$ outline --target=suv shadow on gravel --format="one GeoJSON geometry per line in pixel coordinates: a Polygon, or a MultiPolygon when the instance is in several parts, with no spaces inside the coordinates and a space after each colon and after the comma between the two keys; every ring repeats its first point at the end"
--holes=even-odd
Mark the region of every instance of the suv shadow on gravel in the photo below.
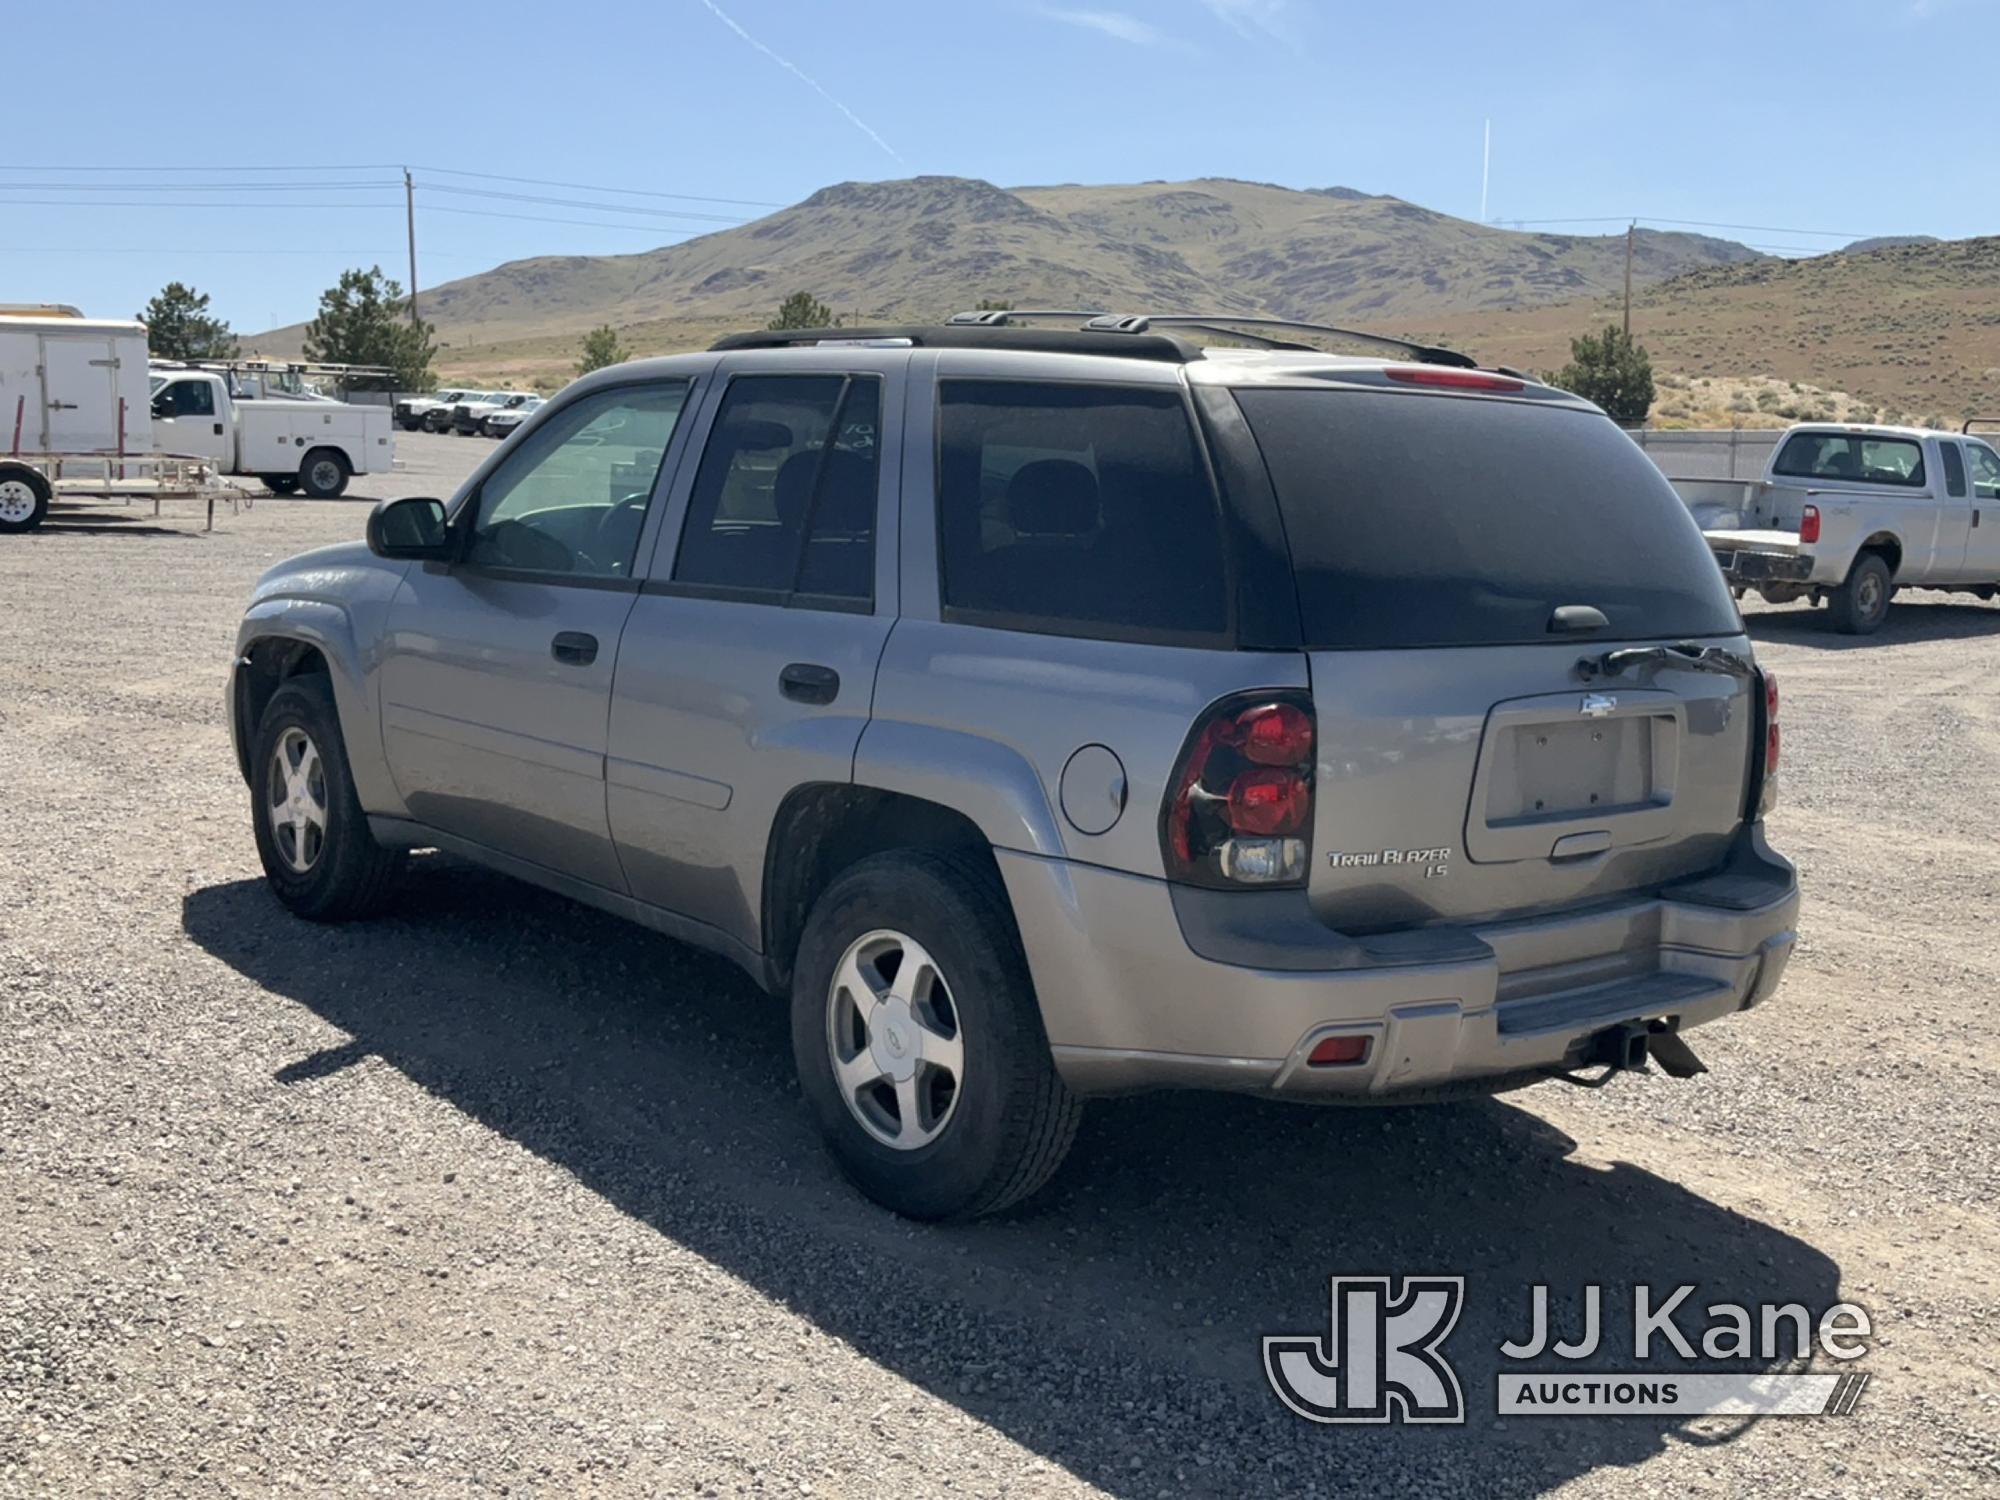
{"type": "MultiPolygon", "coordinates": [[[[796,1099],[786,1015],[729,963],[445,856],[418,858],[393,918],[346,928],[298,925],[251,879],[195,891],[184,900],[185,932],[214,958],[346,1034],[318,1052],[268,1058],[274,1089],[340,1089],[339,1070],[371,1056],[657,1231],[872,1359],[1086,1481],[1116,1495],[1386,1492],[1417,1486],[1439,1494],[1533,1496],[1596,1468],[1634,1466],[1673,1445],[1733,1442],[1745,1423],[1641,1418],[1494,1419],[1498,1343],[1527,1334],[1527,1287],[1548,1282],[1563,1334],[1574,1335],[1579,1285],[1605,1284],[1606,1368],[1630,1367],[1630,1286],[1700,1283],[1692,1303],[1797,1299],[1816,1311],[1839,1298],[1840,1268],[1811,1245],[1629,1164],[1581,1164],[1563,1133],[1497,1099],[1397,1112],[1294,1108],[1244,1097],[1153,1095],[1109,1100],[1086,1121],[1071,1159],[1033,1205],[985,1222],[933,1228],[883,1216],[821,1169],[796,1099]],[[1332,1273],[1465,1274],[1467,1309],[1446,1346],[1469,1403],[1465,1427],[1314,1428],[1282,1409],[1259,1373],[1262,1334],[1323,1331],[1332,1273]]],[[[456,1131],[427,1131],[423,1147],[458,1176],[454,1209],[400,1245],[447,1260],[465,1243],[503,1242],[532,1217],[533,1174],[498,1191],[456,1131]]],[[[426,1359],[421,1313],[409,1308],[404,1358],[426,1359]]]]}

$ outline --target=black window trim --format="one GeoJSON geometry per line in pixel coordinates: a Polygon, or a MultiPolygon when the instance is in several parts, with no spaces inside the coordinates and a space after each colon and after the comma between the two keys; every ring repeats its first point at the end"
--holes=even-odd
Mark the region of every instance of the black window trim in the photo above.
{"type": "MultiPolygon", "coordinates": [[[[486,487],[504,463],[504,459],[465,491],[448,513],[448,525],[455,531],[454,555],[449,561],[424,563],[425,573],[465,574],[501,582],[522,582],[638,593],[644,580],[634,576],[591,575],[557,570],[526,569],[473,562],[466,559],[486,487]]],[[[583,391],[551,412],[550,420],[558,419],[567,408],[603,394],[679,384],[687,387],[687,397],[666,444],[649,490],[646,513],[640,528],[642,541],[645,528],[661,498],[661,486],[668,473],[668,459],[688,422],[690,410],[698,410],[698,396],[702,375],[666,375],[611,382],[583,391]]],[[[641,548],[636,540],[631,566],[637,568],[641,548]]]]}
{"type": "Polygon", "coordinates": [[[1225,511],[1221,485],[1199,413],[1185,381],[1125,381],[1075,376],[1052,376],[953,374],[936,377],[932,437],[932,488],[936,578],[940,621],[945,623],[1072,639],[1230,651],[1238,649],[1237,576],[1231,525],[1225,511]],[[1208,489],[1223,572],[1224,626],[1219,632],[1136,627],[1062,617],[978,609],[950,604],[947,593],[942,454],[942,435],[948,387],[954,384],[1076,387],[1085,389],[1177,394],[1208,489]]]}
{"type": "MultiPolygon", "coordinates": [[[[718,429],[731,386],[739,379],[805,378],[822,380],[837,373],[842,381],[825,442],[821,445],[802,529],[799,556],[794,565],[793,589],[778,589],[677,579],[671,575],[643,580],[640,594],[749,603],[806,611],[873,615],[876,611],[876,568],[880,560],[880,509],[883,469],[882,456],[888,428],[886,373],[866,370],[826,371],[791,369],[769,370],[750,368],[733,371],[724,380],[708,430],[703,434],[703,459],[707,453],[707,444],[718,429]],[[872,526],[868,594],[867,598],[805,592],[795,587],[804,567],[805,549],[818,508],[827,454],[832,452],[849,396],[857,380],[875,381],[878,399],[877,452],[875,471],[875,514],[872,526]]],[[[699,483],[701,460],[697,460],[674,549],[672,569],[679,566],[693,510],[693,494],[699,483]]]]}

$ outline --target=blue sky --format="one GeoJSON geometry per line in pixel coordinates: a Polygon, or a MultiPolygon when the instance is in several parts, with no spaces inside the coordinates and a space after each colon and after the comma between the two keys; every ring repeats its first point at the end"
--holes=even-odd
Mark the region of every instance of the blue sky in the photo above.
{"type": "Polygon", "coordinates": [[[129,316],[167,279],[192,281],[241,332],[302,318],[345,266],[378,262],[401,278],[406,266],[400,164],[417,174],[420,284],[431,285],[530,254],[634,252],[765,212],[831,182],[942,172],[1012,185],[1218,176],[1388,192],[1466,218],[1480,214],[1482,129],[1493,122],[1488,218],[1503,222],[1625,217],[1761,226],[1713,231],[1789,253],[1839,244],[1833,235],[1920,232],[1952,237],[2000,232],[1995,156],[2000,7],[1996,0],[1859,0],[1368,4],[1331,0],[595,0],[394,5],[74,3],[12,6],[7,24],[9,123],[0,134],[0,301],[67,300],[96,315],[129,316]],[[446,174],[445,169],[634,191],[614,193],[446,174]]]}

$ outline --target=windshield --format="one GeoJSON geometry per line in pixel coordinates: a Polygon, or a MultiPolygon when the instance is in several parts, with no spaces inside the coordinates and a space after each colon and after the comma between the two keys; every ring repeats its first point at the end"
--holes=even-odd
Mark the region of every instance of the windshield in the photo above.
{"type": "Polygon", "coordinates": [[[1486,398],[1284,389],[1236,391],[1275,486],[1294,564],[1306,644],[1319,649],[1548,643],[1551,614],[1562,605],[1595,606],[1611,621],[1603,640],[1736,634],[1742,627],[1724,581],[1700,532],[1660,470],[1607,417],[1574,409],[1486,398]]]}

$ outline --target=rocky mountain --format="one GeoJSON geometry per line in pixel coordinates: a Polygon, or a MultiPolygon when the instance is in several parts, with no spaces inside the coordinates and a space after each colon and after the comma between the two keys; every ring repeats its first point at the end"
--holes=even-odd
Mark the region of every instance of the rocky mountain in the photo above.
{"type": "MultiPolygon", "coordinates": [[[[761,323],[790,292],[809,291],[841,312],[896,319],[931,319],[991,297],[1026,306],[1265,312],[1339,323],[1411,319],[1552,302],[1610,291],[1622,284],[1625,238],[1524,233],[1475,224],[1392,197],[1337,187],[1307,191],[1225,179],[1104,186],[1061,185],[1005,189],[974,179],[932,176],[897,181],[838,184],[754,222],[641,254],[524,259],[425,291],[423,310],[455,349],[566,339],[604,321],[628,329],[663,323],[761,323]]],[[[1634,279],[1646,284],[1694,269],[1757,259],[1741,244],[1697,235],[1640,230],[1634,279]]],[[[247,341],[267,353],[280,353],[299,331],[284,328],[247,341]]]]}

